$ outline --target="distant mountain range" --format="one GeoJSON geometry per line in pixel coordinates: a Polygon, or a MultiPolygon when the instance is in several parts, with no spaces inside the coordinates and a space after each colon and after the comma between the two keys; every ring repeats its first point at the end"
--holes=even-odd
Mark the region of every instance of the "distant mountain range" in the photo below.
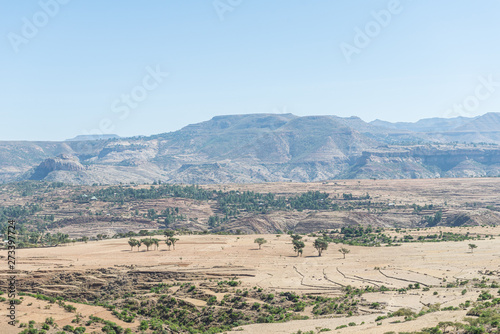
{"type": "Polygon", "coordinates": [[[75,137],[70,139],[66,139],[66,141],[80,141],[99,140],[103,140],[120,138],[121,137],[115,134],[100,134],[102,135],[97,134],[95,135],[79,135],[75,137]]]}
{"type": "Polygon", "coordinates": [[[157,180],[180,183],[232,183],[286,181],[305,182],[341,178],[422,178],[500,176],[500,113],[490,113],[472,118],[461,117],[448,119],[436,118],[424,119],[414,123],[391,123],[378,120],[368,123],[357,117],[317,116],[300,117],[290,114],[258,114],[217,116],[208,121],[187,126],[178,131],[146,137],[121,138],[115,135],[95,137],[80,136],[64,142],[0,142],[0,182],[23,180],[48,180],[79,184],[111,184],[135,182],[143,183],[157,180]]]}

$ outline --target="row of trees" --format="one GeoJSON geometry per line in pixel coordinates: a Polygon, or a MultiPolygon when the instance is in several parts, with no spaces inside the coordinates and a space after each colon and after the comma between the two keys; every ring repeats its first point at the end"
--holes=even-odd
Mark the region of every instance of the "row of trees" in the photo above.
{"type": "MultiPolygon", "coordinates": [[[[131,248],[132,252],[134,247],[138,247],[137,248],[139,252],[141,245],[145,245],[148,252],[150,247],[154,245],[157,250],[159,247],[160,240],[155,238],[151,238],[151,235],[149,238],[145,238],[138,240],[133,238],[129,238],[128,243],[131,248]]],[[[166,230],[165,229],[164,234],[166,238],[165,242],[169,249],[169,251],[172,246],[175,251],[175,244],[179,239],[174,237],[176,231],[166,230]]]]}
{"type": "MultiPolygon", "coordinates": [[[[302,238],[303,237],[297,234],[291,234],[292,242],[294,250],[297,254],[297,256],[302,256],[305,245],[303,241],[301,240],[302,238]]],[[[329,244],[327,240],[323,238],[318,238],[314,241],[313,246],[318,252],[318,256],[322,257],[322,252],[328,249],[329,244]]],[[[345,255],[344,253],[344,257],[345,259],[345,255]]]]}
{"type": "MultiPolygon", "coordinates": [[[[305,243],[301,240],[303,236],[296,234],[291,234],[292,242],[294,250],[297,254],[297,256],[302,256],[303,250],[305,247],[305,243]]],[[[327,239],[323,238],[318,238],[314,241],[313,246],[318,252],[318,256],[322,257],[322,252],[328,249],[329,243],[327,239]]],[[[263,244],[267,243],[267,240],[263,238],[258,238],[253,241],[258,244],[260,249],[263,244]]],[[[345,255],[351,251],[349,249],[342,247],[338,251],[342,253],[345,260],[345,255]]]]}

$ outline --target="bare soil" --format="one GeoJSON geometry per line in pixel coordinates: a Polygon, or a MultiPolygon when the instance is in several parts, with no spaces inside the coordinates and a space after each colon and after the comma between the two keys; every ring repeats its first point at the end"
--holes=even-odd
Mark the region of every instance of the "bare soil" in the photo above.
{"type": "MultiPolygon", "coordinates": [[[[426,305],[440,303],[442,307],[457,306],[466,300],[475,300],[481,289],[469,289],[465,295],[461,295],[462,288],[446,288],[446,282],[478,278],[487,274],[493,280],[499,279],[499,238],[474,241],[478,248],[472,253],[468,248],[468,242],[412,243],[394,247],[361,247],[347,246],[351,251],[344,260],[334,243],[319,257],[312,244],[315,238],[304,236],[306,247],[302,257],[295,257],[289,236],[263,235],[223,236],[205,235],[182,235],[174,250],[168,251],[164,244],[157,250],[130,250],[126,239],[108,240],[48,248],[17,250],[17,276],[20,290],[69,297],[100,291],[105,286],[121,289],[140,290],[159,283],[190,282],[201,286],[211,279],[227,279],[235,277],[242,282],[241,289],[257,287],[276,292],[293,291],[298,293],[331,296],[341,295],[342,286],[350,285],[356,287],[384,285],[389,288],[407,287],[409,283],[419,283],[422,287],[429,286],[430,291],[410,290],[404,294],[393,291],[366,293],[362,297],[366,303],[378,302],[384,306],[381,310],[372,310],[365,306],[359,314],[348,318],[331,316],[314,319],[309,307],[303,313],[312,319],[275,324],[256,324],[242,327],[244,333],[290,333],[298,331],[314,330],[318,327],[334,329],[338,326],[353,322],[360,326],[344,328],[338,333],[379,333],[415,330],[436,325],[440,321],[462,320],[465,311],[448,311],[429,314],[410,322],[393,323],[397,318],[385,319],[380,326],[374,322],[377,316],[406,307],[418,312],[426,305]],[[269,240],[260,251],[254,241],[258,236],[269,240]]],[[[46,310],[47,303],[26,296],[16,311],[19,322],[42,321],[51,315],[61,328],[76,316],[65,311],[56,304],[46,310]]],[[[124,327],[138,331],[138,321],[131,323],[121,322],[108,311],[101,307],[79,304],[74,304],[84,318],[91,314],[114,321],[124,327]]],[[[500,227],[470,227],[469,232],[499,236],[500,227]]],[[[201,307],[206,304],[196,298],[184,297],[185,302],[201,307]]],[[[225,293],[216,293],[209,287],[204,290],[209,295],[215,295],[219,301],[225,293]]],[[[1,333],[16,333],[20,330],[4,326],[1,333]]],[[[0,273],[3,283],[10,272],[3,269],[0,273]]],[[[6,307],[1,307],[0,317],[6,316],[6,307]]],[[[428,233],[448,230],[444,228],[435,228],[428,233]]],[[[0,251],[0,256],[7,256],[6,251],[0,251]]],[[[457,233],[458,228],[447,228],[457,233]]]]}

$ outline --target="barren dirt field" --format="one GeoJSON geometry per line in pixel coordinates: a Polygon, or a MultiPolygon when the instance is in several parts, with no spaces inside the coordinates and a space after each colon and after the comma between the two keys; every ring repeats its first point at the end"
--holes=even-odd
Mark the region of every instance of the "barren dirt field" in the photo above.
{"type": "MultiPolygon", "coordinates": [[[[293,320],[285,323],[257,324],[238,327],[232,332],[255,333],[294,333],[300,330],[316,332],[328,328],[334,333],[375,333],[416,331],[426,327],[436,326],[440,321],[461,321],[467,312],[458,306],[467,301],[475,301],[481,291],[489,290],[496,297],[498,289],[473,287],[472,282],[488,279],[487,284],[498,281],[500,260],[500,227],[468,227],[470,233],[493,236],[475,241],[477,247],[472,253],[468,247],[470,241],[402,244],[396,247],[367,247],[345,246],[350,250],[345,259],[337,250],[341,245],[331,244],[320,258],[312,245],[314,237],[304,236],[305,246],[303,257],[295,256],[290,237],[286,235],[243,235],[239,236],[207,235],[180,235],[174,250],[169,250],[163,241],[158,250],[131,250],[126,239],[105,240],[58,247],[17,250],[18,289],[54,296],[60,295],[70,298],[83,292],[97,291],[113,280],[120,279],[113,289],[128,288],[138,290],[164,283],[169,286],[177,283],[191,282],[199,293],[192,295],[175,285],[164,291],[193,307],[207,307],[207,300],[198,296],[215,296],[218,304],[226,294],[235,292],[232,286],[221,287],[215,282],[232,279],[239,282],[236,289],[273,293],[278,300],[280,292],[294,292],[299,295],[334,297],[343,295],[342,288],[349,285],[360,288],[368,286],[378,288],[385,286],[389,291],[365,292],[359,298],[358,310],[350,317],[334,314],[315,316],[312,312],[313,306],[308,305],[297,314],[308,316],[309,320],[293,320]],[[443,308],[453,306],[459,309],[429,313],[410,321],[404,321],[403,316],[374,321],[377,317],[406,307],[417,313],[426,307],[437,303],[443,308]],[[394,291],[419,282],[420,288],[402,292],[394,291]],[[267,240],[260,251],[254,241],[259,236],[267,240]],[[447,284],[468,280],[467,285],[447,288],[447,284]],[[350,324],[345,328],[335,330],[338,326],[350,324]],[[378,308],[369,307],[374,303],[379,303],[378,308]]],[[[139,333],[139,315],[132,324],[119,320],[105,307],[73,303],[77,312],[67,312],[59,305],[25,296],[21,304],[17,306],[17,319],[23,324],[33,319],[37,324],[52,316],[60,330],[80,313],[83,320],[93,315],[139,333]]],[[[263,299],[251,294],[243,298],[248,304],[263,303],[263,299]]],[[[23,328],[14,328],[5,324],[0,331],[7,334],[20,332],[23,328]]],[[[101,332],[102,323],[87,326],[87,332],[101,332]]],[[[448,230],[458,233],[458,228],[436,228],[425,233],[437,233],[448,230]]],[[[7,304],[3,303],[0,314],[4,319],[7,304]]],[[[10,272],[2,270],[2,282],[10,272]]],[[[0,255],[5,259],[7,252],[1,250],[0,255]]]]}

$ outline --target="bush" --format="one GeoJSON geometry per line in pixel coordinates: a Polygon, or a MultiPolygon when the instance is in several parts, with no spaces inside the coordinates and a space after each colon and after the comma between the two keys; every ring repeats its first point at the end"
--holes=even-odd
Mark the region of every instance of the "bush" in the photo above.
{"type": "Polygon", "coordinates": [[[81,334],[85,333],[86,329],[85,327],[77,327],[75,328],[73,333],[76,334],[81,334]]]}
{"type": "Polygon", "coordinates": [[[148,325],[148,321],[144,320],[142,321],[141,322],[139,328],[139,329],[143,331],[147,330],[149,326],[148,325]]]}
{"type": "Polygon", "coordinates": [[[74,327],[70,325],[65,325],[63,328],[63,330],[67,331],[72,332],[74,331],[74,327]]]}
{"type": "Polygon", "coordinates": [[[295,312],[299,312],[304,310],[306,305],[304,302],[299,302],[294,305],[294,310],[295,312]]]}
{"type": "Polygon", "coordinates": [[[397,316],[412,317],[416,316],[416,313],[414,312],[409,308],[401,308],[393,313],[392,312],[392,316],[397,316]]]}
{"type": "Polygon", "coordinates": [[[482,291],[480,295],[479,295],[477,300],[480,301],[489,300],[487,299],[491,299],[494,297],[487,291],[482,291]]]}

